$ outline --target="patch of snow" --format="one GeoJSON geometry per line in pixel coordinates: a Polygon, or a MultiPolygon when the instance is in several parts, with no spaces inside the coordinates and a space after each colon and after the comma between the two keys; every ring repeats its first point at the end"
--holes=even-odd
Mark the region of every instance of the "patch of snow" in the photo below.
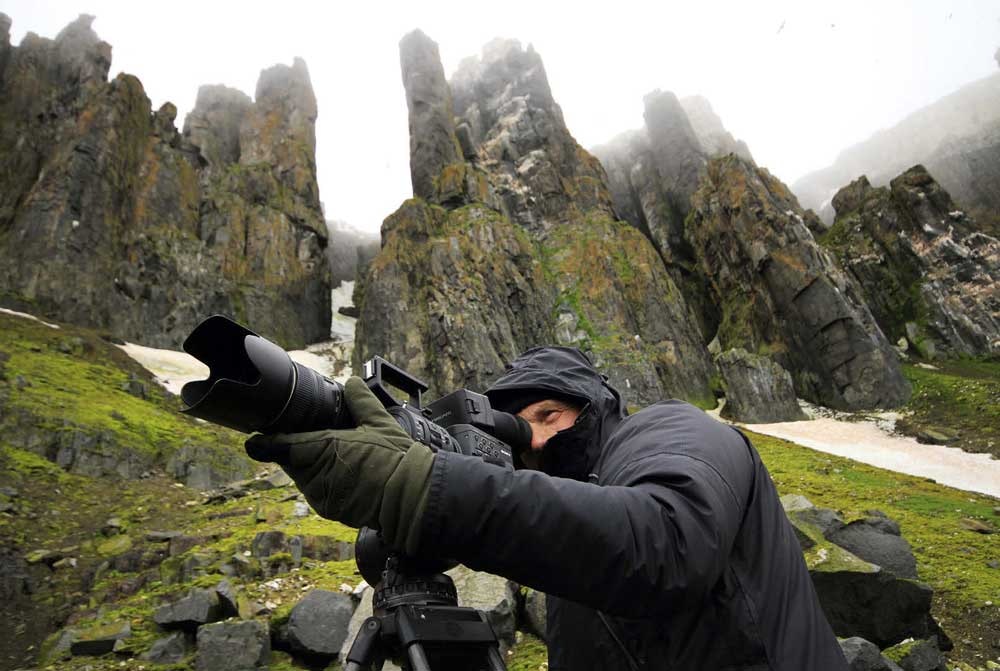
{"type": "Polygon", "coordinates": [[[356,319],[340,314],[339,308],[353,305],[353,293],[355,282],[349,282],[345,281],[331,291],[331,302],[332,314],[330,336],[334,342],[353,342],[356,328],[356,319]]]}
{"type": "Polygon", "coordinates": [[[848,421],[827,410],[828,415],[812,414],[809,408],[804,408],[812,418],[806,421],[749,425],[745,425],[748,430],[794,442],[809,448],[901,473],[932,479],[941,484],[956,488],[1000,497],[1000,460],[994,459],[988,454],[972,454],[953,447],[920,444],[912,438],[892,434],[898,414],[883,412],[863,421],[848,421]]]}
{"type": "Polygon", "coordinates": [[[56,329],[60,328],[58,325],[46,322],[32,315],[4,308],[0,308],[0,312],[17,317],[29,319],[39,322],[51,328],[56,329]]]}

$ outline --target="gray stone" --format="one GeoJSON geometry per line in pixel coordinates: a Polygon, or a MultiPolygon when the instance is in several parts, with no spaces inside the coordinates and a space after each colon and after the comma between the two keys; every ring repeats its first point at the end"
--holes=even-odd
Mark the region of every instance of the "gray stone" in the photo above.
{"type": "Polygon", "coordinates": [[[854,521],[826,535],[827,539],[846,549],[856,556],[881,567],[885,570],[901,578],[917,579],[916,561],[909,543],[899,535],[897,524],[895,534],[886,531],[886,528],[892,529],[891,521],[879,518],[869,519],[854,521]]]}
{"type": "Polygon", "coordinates": [[[860,636],[882,647],[890,645],[907,638],[925,638],[933,635],[944,636],[930,612],[933,591],[929,586],[912,580],[900,579],[883,570],[873,572],[850,570],[831,572],[811,571],[812,579],[825,614],[834,632],[840,636],[860,636]]]}
{"type": "Polygon", "coordinates": [[[905,642],[886,650],[885,654],[898,659],[898,665],[905,671],[949,671],[945,659],[936,643],[931,640],[919,640],[914,642],[905,642]]]}
{"type": "Polygon", "coordinates": [[[238,614],[238,604],[239,600],[236,590],[228,580],[221,580],[215,587],[215,591],[219,597],[221,613],[221,618],[227,618],[238,614]]]}
{"type": "Polygon", "coordinates": [[[181,531],[153,531],[146,533],[145,538],[147,541],[154,542],[164,542],[168,543],[173,539],[183,535],[181,531]]]}
{"type": "Polygon", "coordinates": [[[266,669],[270,661],[270,638],[267,624],[261,621],[251,620],[247,621],[212,623],[201,626],[197,632],[197,649],[195,661],[195,671],[256,671],[266,669]]]}
{"type": "Polygon", "coordinates": [[[477,572],[460,565],[446,573],[454,580],[458,596],[459,606],[468,607],[483,611],[494,630],[500,645],[500,649],[503,654],[513,645],[516,629],[517,588],[507,579],[481,572],[477,572]]]}
{"type": "Polygon", "coordinates": [[[745,423],[768,423],[793,421],[809,419],[798,404],[791,375],[771,358],[751,354],[742,349],[732,349],[715,358],[724,380],[726,395],[726,403],[721,412],[722,418],[745,423]]]}
{"type": "Polygon", "coordinates": [[[546,625],[547,610],[546,605],[546,595],[536,590],[529,589],[524,600],[524,612],[527,628],[541,640],[546,641],[547,630],[546,625]]]}
{"type": "Polygon", "coordinates": [[[293,650],[309,654],[332,658],[339,653],[347,637],[349,624],[355,608],[354,601],[349,595],[321,590],[312,590],[292,608],[284,633],[285,637],[293,650]]]}
{"type": "Polygon", "coordinates": [[[258,532],[251,543],[251,552],[252,556],[258,559],[262,559],[276,553],[289,552],[289,549],[286,535],[281,531],[272,531],[258,532]]]}
{"type": "Polygon", "coordinates": [[[101,655],[114,651],[118,642],[132,636],[130,622],[124,621],[97,627],[76,630],[73,642],[70,647],[71,655],[101,655]]]}
{"type": "Polygon", "coordinates": [[[162,606],[155,611],[153,620],[158,624],[166,629],[181,629],[192,631],[201,625],[219,620],[223,614],[219,596],[215,590],[203,589],[193,589],[182,599],[162,606]]]}
{"type": "Polygon", "coordinates": [[[195,648],[188,639],[189,635],[181,631],[176,631],[168,636],[155,641],[148,651],[140,655],[140,659],[157,664],[175,664],[180,662],[195,648]]]}
{"type": "Polygon", "coordinates": [[[899,666],[882,655],[877,646],[861,637],[852,637],[839,641],[848,663],[850,671],[903,671],[899,666]]]}

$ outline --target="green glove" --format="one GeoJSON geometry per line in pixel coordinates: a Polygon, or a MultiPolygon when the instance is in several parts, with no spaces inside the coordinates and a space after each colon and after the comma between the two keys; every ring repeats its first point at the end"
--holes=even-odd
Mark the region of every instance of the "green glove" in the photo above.
{"type": "Polygon", "coordinates": [[[356,527],[366,526],[381,530],[385,541],[393,548],[413,554],[418,546],[420,521],[427,500],[434,455],[430,448],[413,440],[397,423],[359,377],[351,377],[345,385],[343,395],[358,428],[339,430],[327,430],[293,434],[255,435],[246,442],[247,453],[252,459],[279,463],[294,481],[316,512],[324,517],[356,527]]]}

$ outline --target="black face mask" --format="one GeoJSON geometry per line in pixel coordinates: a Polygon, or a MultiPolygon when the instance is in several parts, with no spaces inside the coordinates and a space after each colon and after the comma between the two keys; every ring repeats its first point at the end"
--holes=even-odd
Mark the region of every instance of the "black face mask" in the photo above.
{"type": "Polygon", "coordinates": [[[591,412],[591,407],[588,403],[582,410],[574,425],[557,433],[547,441],[541,453],[540,470],[549,475],[586,481],[588,475],[591,457],[590,448],[598,438],[597,421],[595,414],[591,412]]]}

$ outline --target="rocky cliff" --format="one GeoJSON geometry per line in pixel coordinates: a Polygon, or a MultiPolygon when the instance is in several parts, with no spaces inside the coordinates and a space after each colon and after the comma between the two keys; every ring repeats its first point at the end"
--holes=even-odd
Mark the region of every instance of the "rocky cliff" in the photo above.
{"type": "Polygon", "coordinates": [[[985,232],[994,236],[1000,234],[1000,95],[1000,72],[967,85],[930,105],[913,113],[891,128],[879,131],[867,140],[844,150],[830,166],[799,179],[791,187],[804,206],[816,210],[828,225],[834,218],[832,198],[842,186],[864,174],[874,186],[885,186],[894,177],[915,164],[923,164],[957,200],[965,205],[985,232]]]}
{"type": "Polygon", "coordinates": [[[575,345],[587,350],[634,404],[674,395],[713,405],[708,382],[713,370],[689,309],[650,243],[637,230],[614,218],[611,196],[601,164],[573,140],[554,101],[539,54],[511,40],[497,40],[486,46],[481,57],[464,60],[450,82],[445,81],[436,44],[417,30],[401,41],[401,65],[410,113],[411,167],[415,197],[383,223],[383,249],[365,277],[355,354],[356,362],[379,352],[428,380],[437,393],[461,386],[481,388],[516,354],[532,345],[555,343],[575,345]]]}
{"type": "Polygon", "coordinates": [[[716,336],[723,351],[734,348],[768,354],[792,374],[798,396],[829,407],[850,410],[880,407],[896,407],[907,401],[911,389],[902,374],[896,356],[865,303],[860,287],[815,240],[805,221],[806,215],[786,186],[762,169],[732,155],[709,162],[705,180],[692,198],[692,210],[685,230],[720,311],[720,325],[716,336]]]}
{"type": "Polygon", "coordinates": [[[225,87],[203,87],[182,136],[174,125],[176,110],[169,102],[154,113],[138,79],[125,73],[107,82],[112,49],[91,30],[93,17],[82,16],[51,41],[29,34],[18,47],[10,47],[8,29],[0,34],[0,300],[7,305],[85,325],[109,329],[118,336],[154,345],[176,347],[199,320],[211,313],[229,313],[289,347],[320,339],[330,332],[329,273],[322,254],[327,240],[316,187],[314,125],[317,106],[303,61],[262,72],[254,101],[225,87]]]}
{"type": "MultiPolygon", "coordinates": [[[[704,174],[709,155],[682,104],[673,93],[656,90],[644,98],[644,129],[624,133],[607,144],[594,148],[595,154],[606,168],[615,209],[621,217],[641,231],[651,240],[664,261],[671,275],[695,310],[707,342],[716,330],[718,318],[706,284],[698,274],[693,250],[685,237],[684,222],[690,211],[690,201],[704,174]]],[[[703,129],[716,129],[714,121],[703,113],[699,118],[703,129]]],[[[696,100],[691,106],[700,108],[696,100]]]]}
{"type": "Polygon", "coordinates": [[[989,356],[1000,352],[1000,241],[978,231],[976,224],[922,166],[916,166],[892,180],[889,187],[874,188],[864,176],[840,190],[832,200],[838,218],[821,240],[857,281],[880,327],[893,342],[902,341],[927,359],[939,355],[989,356]]]}

